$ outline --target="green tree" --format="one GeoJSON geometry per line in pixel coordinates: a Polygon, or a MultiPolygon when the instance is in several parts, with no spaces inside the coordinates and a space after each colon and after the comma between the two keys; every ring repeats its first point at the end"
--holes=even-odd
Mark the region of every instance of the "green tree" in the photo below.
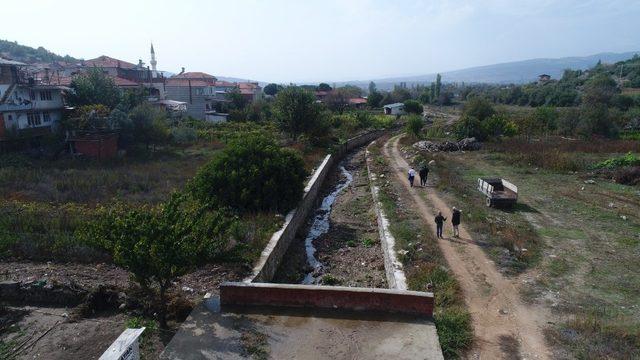
{"type": "Polygon", "coordinates": [[[439,74],[438,73],[436,77],[435,88],[435,93],[434,95],[435,99],[439,99],[441,92],[442,85],[441,82],[441,75],[439,74]]]}
{"type": "Polygon", "coordinates": [[[422,114],[423,110],[423,107],[421,103],[415,100],[406,100],[404,103],[404,109],[407,113],[414,114],[422,114]]]}
{"type": "Polygon", "coordinates": [[[372,81],[371,81],[368,86],[368,91],[369,95],[370,95],[377,92],[377,88],[375,83],[372,81]]]}
{"type": "Polygon", "coordinates": [[[375,108],[380,107],[383,96],[380,92],[376,91],[372,92],[370,92],[367,98],[367,103],[370,107],[375,108]]]}
{"type": "Polygon", "coordinates": [[[156,146],[169,140],[170,133],[168,128],[166,112],[159,108],[153,106],[148,103],[144,103],[132,109],[129,115],[132,125],[132,133],[134,141],[140,143],[144,143],[147,148],[152,144],[154,151],[156,146]]]}
{"type": "Polygon", "coordinates": [[[79,236],[112,254],[115,263],[132,273],[137,282],[149,293],[155,293],[153,285],[157,286],[157,291],[160,323],[163,328],[167,328],[166,317],[167,307],[166,292],[176,278],[187,273],[198,265],[218,260],[228,247],[230,231],[233,227],[236,220],[219,211],[208,210],[205,206],[189,200],[187,196],[180,194],[173,194],[167,202],[157,207],[146,206],[131,208],[119,207],[115,209],[101,209],[96,219],[79,230],[79,236]]]}
{"type": "Polygon", "coordinates": [[[282,87],[279,85],[274,83],[270,83],[264,87],[263,92],[267,95],[275,96],[281,89],[282,87]]]}
{"type": "Polygon", "coordinates": [[[411,135],[412,135],[417,138],[419,138],[422,130],[423,125],[424,127],[424,122],[421,116],[413,114],[414,115],[411,115],[407,116],[406,125],[406,132],[411,135]]]}
{"type": "Polygon", "coordinates": [[[463,115],[460,119],[456,124],[455,129],[455,133],[458,139],[473,137],[481,141],[486,138],[482,124],[482,122],[475,117],[470,115],[463,115]]]}
{"type": "Polygon", "coordinates": [[[496,113],[492,103],[486,99],[482,97],[474,97],[465,104],[463,108],[463,114],[469,117],[473,117],[479,121],[483,121],[496,113]]]}
{"type": "Polygon", "coordinates": [[[189,185],[190,190],[196,198],[205,203],[209,203],[217,206],[228,207],[240,212],[269,211],[276,211],[285,213],[297,205],[302,196],[306,174],[303,161],[300,155],[291,149],[284,148],[265,136],[253,134],[234,139],[226,148],[220,152],[208,163],[202,167],[189,185]]]}
{"type": "Polygon", "coordinates": [[[233,109],[242,110],[246,106],[248,102],[246,98],[242,95],[239,88],[235,88],[225,93],[225,97],[229,102],[231,108],[233,109]]]}
{"type": "Polygon", "coordinates": [[[332,89],[332,88],[329,84],[325,83],[320,83],[317,88],[318,91],[331,91],[332,89]]]}
{"type": "Polygon", "coordinates": [[[321,115],[322,109],[320,105],[316,103],[314,94],[306,90],[293,86],[289,86],[278,93],[274,105],[274,114],[281,129],[289,134],[293,140],[303,133],[311,133],[318,128],[322,120],[321,115]]]}
{"type": "Polygon", "coordinates": [[[78,106],[98,104],[103,105],[111,109],[120,103],[121,98],[121,94],[113,79],[104,73],[101,68],[94,68],[85,73],[80,75],[73,79],[70,86],[72,90],[68,97],[70,106],[78,106]]]}
{"type": "Polygon", "coordinates": [[[536,126],[536,133],[542,133],[547,134],[557,128],[558,117],[559,117],[557,110],[553,107],[547,106],[542,106],[535,109],[533,117],[534,117],[534,122],[536,126]]]}

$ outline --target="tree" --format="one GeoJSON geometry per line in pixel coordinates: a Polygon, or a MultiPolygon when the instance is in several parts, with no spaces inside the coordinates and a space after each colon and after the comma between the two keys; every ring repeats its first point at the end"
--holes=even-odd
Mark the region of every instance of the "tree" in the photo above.
{"type": "Polygon", "coordinates": [[[263,92],[267,95],[275,96],[281,89],[282,87],[279,85],[274,83],[270,83],[264,87],[263,92]]]}
{"type": "Polygon", "coordinates": [[[282,147],[266,136],[253,134],[235,139],[223,150],[216,155],[211,161],[202,167],[189,185],[190,192],[202,202],[218,206],[231,208],[239,212],[274,211],[285,213],[294,208],[302,197],[306,173],[301,156],[292,149],[282,147]]]}
{"type": "Polygon", "coordinates": [[[412,115],[407,116],[406,125],[406,132],[412,135],[417,138],[419,138],[421,133],[424,122],[421,116],[419,116],[414,114],[412,115]]]}
{"type": "Polygon", "coordinates": [[[407,100],[411,99],[411,94],[408,89],[401,87],[395,87],[391,94],[392,98],[394,102],[403,102],[407,100]]]}
{"type": "Polygon", "coordinates": [[[112,254],[115,263],[132,273],[136,281],[150,294],[156,293],[150,286],[155,284],[158,290],[159,310],[159,320],[162,328],[166,328],[166,293],[176,278],[187,273],[198,265],[218,260],[228,247],[230,232],[237,220],[218,210],[212,211],[205,206],[192,201],[185,195],[176,193],[165,203],[156,207],[147,206],[128,208],[121,206],[114,209],[101,209],[95,219],[79,230],[79,236],[112,254]]]}
{"type": "Polygon", "coordinates": [[[463,114],[481,121],[495,114],[495,111],[491,102],[484,98],[480,97],[474,97],[465,104],[463,108],[463,114]]]}
{"type": "Polygon", "coordinates": [[[369,95],[370,95],[377,92],[377,88],[375,83],[372,81],[371,81],[368,86],[368,91],[369,95]]]}
{"type": "Polygon", "coordinates": [[[112,109],[121,101],[121,94],[112,78],[103,73],[102,68],[94,68],[85,73],[80,75],[73,79],[70,86],[73,91],[68,95],[69,105],[76,106],[99,104],[112,109]]]}
{"type": "Polygon", "coordinates": [[[274,105],[274,113],[277,121],[281,129],[289,133],[292,139],[296,139],[300,134],[313,132],[317,128],[321,121],[321,106],[317,104],[314,94],[295,86],[289,86],[278,93],[274,105]]]}
{"type": "Polygon", "coordinates": [[[317,88],[318,91],[327,91],[327,92],[332,90],[332,87],[328,84],[324,83],[320,83],[317,88]]]}
{"type": "Polygon", "coordinates": [[[367,103],[370,107],[375,108],[380,107],[380,104],[383,99],[383,95],[379,92],[377,91],[373,91],[375,92],[370,92],[367,98],[367,103]]]}
{"type": "Polygon", "coordinates": [[[327,107],[332,111],[337,112],[341,114],[349,105],[349,100],[351,97],[349,91],[343,88],[338,88],[329,93],[326,97],[324,101],[327,107]]]}
{"type": "Polygon", "coordinates": [[[483,130],[481,121],[477,118],[473,116],[467,115],[463,115],[460,120],[456,123],[455,130],[456,135],[458,139],[473,137],[481,141],[485,139],[485,135],[483,130]]]}
{"type": "Polygon", "coordinates": [[[154,151],[156,145],[160,144],[168,140],[170,135],[167,123],[166,112],[147,103],[144,103],[133,108],[129,115],[132,125],[133,138],[135,142],[144,143],[146,146],[153,145],[154,151]]]}
{"type": "Polygon", "coordinates": [[[441,86],[442,88],[441,79],[441,75],[439,74],[438,73],[436,77],[435,88],[435,92],[434,97],[435,99],[439,99],[441,92],[441,86]]]}
{"type": "Polygon", "coordinates": [[[423,110],[423,106],[418,101],[414,100],[406,100],[404,103],[404,109],[407,113],[414,114],[422,114],[423,110]]]}
{"type": "Polygon", "coordinates": [[[233,89],[229,91],[225,94],[225,98],[228,100],[230,105],[232,109],[241,110],[246,106],[248,102],[246,98],[242,96],[242,95],[239,88],[233,88],[233,89]]]}
{"type": "Polygon", "coordinates": [[[547,106],[542,106],[537,108],[534,112],[534,122],[536,125],[538,133],[545,133],[547,134],[551,131],[555,130],[557,127],[558,118],[558,114],[557,110],[553,107],[547,106]]]}

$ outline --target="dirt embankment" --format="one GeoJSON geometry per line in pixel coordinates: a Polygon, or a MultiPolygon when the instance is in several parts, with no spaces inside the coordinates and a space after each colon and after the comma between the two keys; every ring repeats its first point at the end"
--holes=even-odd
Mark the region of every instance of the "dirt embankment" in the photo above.
{"type": "MultiPolygon", "coordinates": [[[[337,168],[328,177],[319,197],[318,203],[335,190],[337,184],[344,180],[340,167],[343,166],[353,178],[350,184],[338,194],[330,212],[329,220],[330,226],[328,232],[315,239],[312,243],[316,250],[315,257],[323,266],[315,275],[316,282],[326,285],[334,285],[387,288],[383,254],[380,244],[374,208],[367,177],[364,153],[365,148],[356,151],[341,162],[337,168]]],[[[301,283],[306,275],[314,270],[308,263],[305,248],[305,239],[314,219],[318,214],[314,212],[310,217],[307,227],[294,239],[275,276],[274,282],[289,283],[301,283]]]]}

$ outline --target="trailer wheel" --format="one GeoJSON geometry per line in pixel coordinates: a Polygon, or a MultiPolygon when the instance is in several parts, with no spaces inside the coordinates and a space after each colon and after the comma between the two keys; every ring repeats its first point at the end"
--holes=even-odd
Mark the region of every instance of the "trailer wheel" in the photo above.
{"type": "Polygon", "coordinates": [[[493,204],[491,198],[487,197],[485,200],[486,205],[487,207],[491,207],[493,204]]]}

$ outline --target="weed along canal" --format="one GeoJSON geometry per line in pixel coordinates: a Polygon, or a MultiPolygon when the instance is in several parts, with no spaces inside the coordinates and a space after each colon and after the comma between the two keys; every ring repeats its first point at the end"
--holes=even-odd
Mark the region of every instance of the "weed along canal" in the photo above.
{"type": "Polygon", "coordinates": [[[318,204],[313,212],[309,215],[305,228],[299,232],[286,253],[274,278],[275,282],[387,288],[383,254],[379,239],[375,212],[367,178],[366,162],[364,156],[364,147],[351,153],[329,174],[318,198],[318,204]]]}

